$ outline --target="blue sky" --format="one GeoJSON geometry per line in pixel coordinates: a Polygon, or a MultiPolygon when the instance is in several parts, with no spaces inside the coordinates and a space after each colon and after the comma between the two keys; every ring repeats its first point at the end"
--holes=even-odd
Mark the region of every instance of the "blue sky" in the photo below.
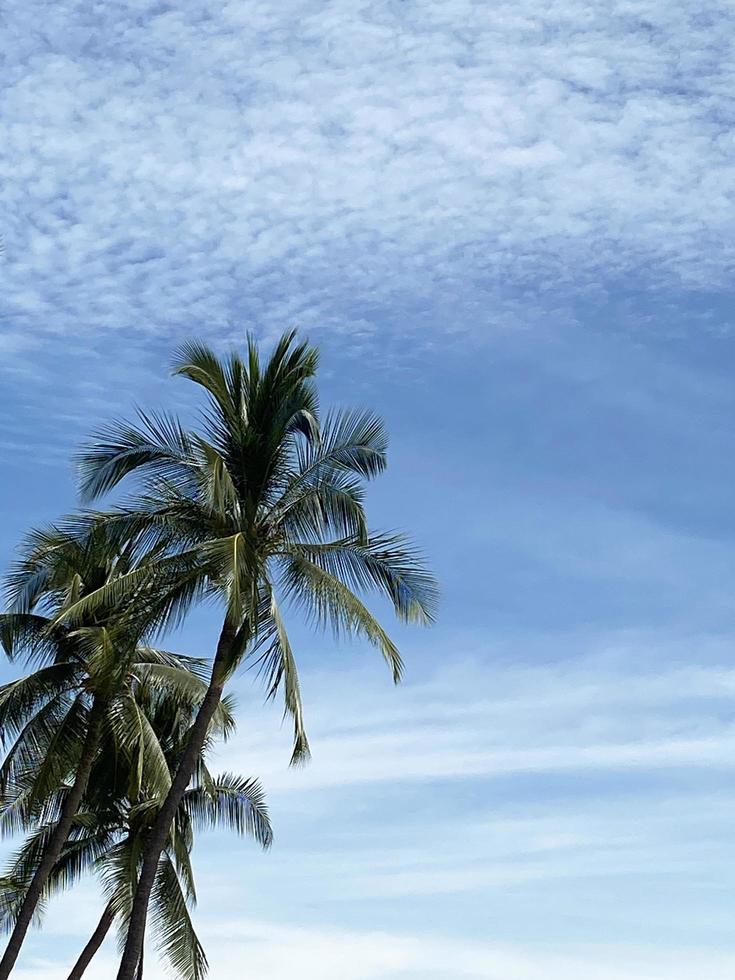
{"type": "MultiPolygon", "coordinates": [[[[407,682],[397,690],[371,651],[298,632],[314,761],[304,772],[288,770],[288,731],[247,674],[239,678],[240,736],[221,751],[221,765],[261,776],[270,796],[277,842],[267,856],[246,843],[212,834],[198,844],[199,924],[216,980],[291,978],[296,960],[302,980],[729,980],[735,971],[734,718],[735,460],[731,268],[733,263],[732,7],[637,0],[603,3],[363,2],[23,2],[4,7],[0,214],[4,245],[0,331],[0,548],[7,559],[24,529],[74,505],[70,454],[96,422],[143,405],[192,410],[186,384],[167,379],[169,353],[180,340],[199,335],[225,350],[252,328],[266,342],[288,326],[302,328],[322,348],[324,402],[369,405],[385,414],[392,436],[391,469],[370,497],[375,524],[409,528],[431,556],[444,593],[440,623],[431,632],[396,631],[408,664],[407,682]]],[[[99,893],[92,881],[51,908],[46,931],[27,942],[18,980],[62,980],[100,911],[99,893]]],[[[199,614],[176,641],[192,654],[211,650],[214,624],[199,614]]],[[[113,947],[88,974],[91,980],[112,976],[113,947]]]]}

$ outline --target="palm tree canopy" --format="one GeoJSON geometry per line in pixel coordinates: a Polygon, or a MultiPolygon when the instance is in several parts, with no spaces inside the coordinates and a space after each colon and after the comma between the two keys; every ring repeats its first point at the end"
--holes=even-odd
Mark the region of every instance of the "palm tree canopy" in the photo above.
{"type": "MultiPolygon", "coordinates": [[[[7,583],[9,611],[0,616],[0,640],[11,659],[24,661],[35,670],[0,687],[0,742],[6,751],[0,767],[0,832],[12,833],[30,822],[57,819],[65,786],[77,767],[94,702],[103,703],[102,737],[115,744],[117,751],[137,760],[130,778],[165,797],[171,778],[156,732],[134,693],[141,685],[180,704],[182,711],[191,711],[204,697],[203,662],[152,647],[146,635],[155,629],[155,615],[145,601],[126,604],[123,609],[101,604],[71,627],[58,617],[72,603],[137,568],[145,567],[132,540],[123,549],[104,527],[94,526],[83,540],[55,528],[33,532],[7,583]]],[[[216,720],[227,732],[233,728],[231,714],[223,707],[216,720]]]]}
{"type": "MultiPolygon", "coordinates": [[[[145,837],[156,815],[160,797],[156,786],[138,786],[136,780],[138,761],[134,753],[120,757],[118,744],[107,738],[102,747],[71,834],[45,888],[43,900],[36,913],[39,921],[49,897],[74,885],[86,872],[96,872],[102,881],[108,906],[118,921],[120,937],[124,940],[145,837]]],[[[272,830],[260,782],[231,774],[212,775],[201,756],[194,781],[182,800],[160,864],[153,895],[155,936],[158,948],[184,980],[201,980],[206,973],[207,961],[189,915],[196,898],[190,855],[196,831],[219,828],[254,838],[265,849],[272,843],[272,830]]],[[[195,707],[183,704],[175,688],[167,691],[143,681],[135,687],[133,697],[156,733],[166,765],[173,770],[188,734],[195,707]]],[[[11,927],[29,883],[54,827],[57,804],[49,804],[45,822],[25,821],[22,829],[30,832],[0,882],[0,926],[11,927]]],[[[229,704],[222,709],[226,729],[233,723],[229,704]]],[[[213,726],[212,737],[222,734],[222,721],[213,726]]]]}
{"type": "MultiPolygon", "coordinates": [[[[315,384],[317,350],[285,334],[264,364],[252,336],[244,358],[234,353],[223,360],[204,344],[188,343],[177,354],[173,371],[200,386],[207,397],[199,428],[189,431],[175,417],[140,413],[137,424],[118,422],[103,430],[79,458],[82,495],[90,501],[135,475],[133,495],[112,511],[93,519],[121,542],[144,543],[152,558],[65,606],[58,620],[72,626],[109,605],[148,589],[160,628],[179,616],[197,599],[214,596],[223,602],[233,638],[223,672],[226,677],[245,656],[259,664],[270,697],[283,689],[286,709],[294,721],[293,763],[309,757],[296,662],[285,625],[284,608],[296,609],[317,627],[364,637],[382,652],[397,682],[403,669],[400,653],[361,596],[370,592],[387,596],[400,620],[419,624],[433,621],[438,590],[420,555],[403,534],[370,532],[365,512],[365,483],[386,469],[387,438],[383,422],[370,411],[333,411],[321,417],[315,384]]],[[[84,536],[88,517],[73,522],[72,532],[84,536]]]]}

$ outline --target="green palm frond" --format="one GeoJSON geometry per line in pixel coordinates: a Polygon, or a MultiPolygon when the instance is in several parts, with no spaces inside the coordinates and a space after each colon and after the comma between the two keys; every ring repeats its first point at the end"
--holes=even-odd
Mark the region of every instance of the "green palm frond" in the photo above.
{"type": "Polygon", "coordinates": [[[211,514],[230,514],[237,520],[240,515],[240,501],[237,490],[227,466],[226,461],[216,447],[200,436],[196,436],[196,446],[201,456],[201,462],[198,468],[200,489],[205,506],[211,514]]]}
{"type": "MultiPolygon", "coordinates": [[[[208,685],[198,676],[187,670],[167,664],[146,664],[142,663],[135,666],[135,676],[152,691],[165,698],[174,698],[179,706],[186,712],[190,712],[200,705],[206,693],[208,685]]],[[[235,723],[231,699],[223,698],[220,703],[211,722],[212,734],[226,737],[233,731],[235,723]]]]}
{"type": "Polygon", "coordinates": [[[29,794],[29,804],[31,808],[42,807],[74,773],[82,748],[88,725],[89,709],[82,695],[78,695],[71,704],[69,709],[57,726],[53,728],[42,756],[36,760],[32,770],[25,775],[32,775],[32,788],[29,794]]]}
{"type": "Polygon", "coordinates": [[[303,709],[297,665],[275,594],[271,588],[269,616],[272,627],[272,638],[259,658],[261,672],[265,678],[268,699],[274,699],[279,689],[283,686],[285,712],[291,717],[294,727],[294,742],[291,760],[292,765],[304,764],[310,757],[309,745],[304,724],[303,709]]]}
{"type": "Polygon", "coordinates": [[[301,484],[315,477],[342,470],[357,474],[367,479],[377,476],[386,469],[388,443],[386,430],[382,419],[374,413],[366,410],[344,410],[330,412],[321,427],[318,441],[311,441],[299,446],[299,471],[292,476],[291,486],[301,484]]]}
{"type": "Polygon", "coordinates": [[[0,767],[0,832],[5,833],[15,833],[13,810],[16,792],[22,791],[28,802],[33,794],[34,775],[47,754],[57,732],[65,725],[74,724],[74,719],[69,719],[70,714],[76,715],[80,730],[83,726],[82,714],[84,710],[80,697],[62,697],[50,701],[30,718],[12,745],[7,751],[0,767]]]}
{"type": "Polygon", "coordinates": [[[210,347],[198,342],[186,342],[176,352],[173,359],[173,374],[185,377],[204,388],[224,413],[230,414],[237,411],[237,407],[232,396],[223,365],[210,347]]]}
{"type": "Polygon", "coordinates": [[[318,628],[330,628],[336,637],[353,635],[362,636],[379,649],[391,669],[394,682],[399,683],[403,670],[403,663],[397,648],[378,621],[352,590],[334,575],[306,557],[292,554],[286,557],[283,563],[281,579],[285,595],[294,606],[302,609],[318,628]]]}
{"type": "Polygon", "coordinates": [[[170,769],[162,746],[156,732],[146,714],[133,696],[115,699],[108,711],[108,725],[115,744],[120,747],[128,761],[129,771],[128,794],[135,801],[145,789],[152,798],[164,799],[171,785],[170,769]]]}
{"type": "Polygon", "coordinates": [[[273,835],[263,790],[259,781],[254,778],[246,778],[229,773],[224,773],[209,780],[206,784],[187,790],[182,801],[182,808],[190,818],[194,826],[200,829],[212,829],[219,828],[231,830],[241,835],[253,837],[264,849],[271,846],[273,835]]]}
{"type": "MultiPolygon", "coordinates": [[[[67,843],[45,886],[43,900],[44,908],[49,898],[74,885],[84,875],[90,871],[109,848],[111,834],[103,828],[91,834],[78,826],[79,833],[67,843]]],[[[5,876],[5,882],[10,886],[9,891],[0,902],[0,928],[8,929],[12,927],[26,891],[55,827],[56,823],[45,823],[32,832],[13,856],[5,876]]]]}
{"type": "Polygon", "coordinates": [[[206,956],[194,929],[180,881],[170,857],[164,853],[160,862],[152,896],[157,949],[167,958],[178,975],[187,980],[202,980],[206,975],[208,967],[206,956]]]}
{"type": "Polygon", "coordinates": [[[206,659],[187,656],[159,649],[142,644],[138,644],[134,652],[134,669],[138,670],[139,666],[152,667],[163,667],[179,671],[184,671],[201,680],[207,679],[209,663],[206,659]]]}
{"type": "MultiPolygon", "coordinates": [[[[0,931],[6,932],[12,929],[17,919],[18,913],[27,891],[26,882],[15,879],[9,875],[0,876],[0,931]]],[[[32,925],[36,927],[41,925],[46,909],[46,903],[43,897],[35,909],[32,925]]]]}
{"type": "Polygon", "coordinates": [[[422,556],[417,553],[403,534],[374,534],[366,541],[347,539],[324,543],[289,542],[284,551],[305,558],[356,591],[367,592],[373,591],[388,596],[398,617],[408,623],[428,624],[434,621],[438,595],[434,578],[427,573],[422,556]]]}
{"type": "Polygon", "coordinates": [[[351,473],[344,471],[331,471],[324,473],[315,470],[310,476],[293,480],[273,507],[272,517],[280,528],[286,540],[321,540],[331,534],[354,538],[359,541],[366,540],[368,533],[364,504],[365,495],[362,481],[351,473]]]}
{"type": "Polygon", "coordinates": [[[190,821],[185,813],[179,811],[175,824],[172,830],[169,851],[173,859],[178,877],[187,902],[193,908],[196,904],[197,896],[193,868],[191,862],[191,852],[193,845],[193,833],[190,821]]]}
{"type": "Polygon", "coordinates": [[[185,484],[191,481],[190,459],[192,448],[189,436],[174,417],[140,412],[138,426],[120,422],[114,423],[99,431],[94,440],[77,455],[77,462],[80,474],[80,492],[84,500],[91,500],[113,488],[131,472],[143,470],[185,484]]]}
{"type": "Polygon", "coordinates": [[[120,922],[119,945],[124,945],[126,927],[130,918],[134,893],[138,875],[142,841],[137,837],[126,836],[109,848],[98,867],[105,897],[115,917],[120,922]]]}
{"type": "MultiPolygon", "coordinates": [[[[0,769],[0,792],[4,798],[17,787],[26,787],[26,805],[28,814],[36,812],[56,793],[76,764],[86,730],[88,711],[81,694],[71,700],[61,697],[44,706],[30,720],[6,754],[0,769]]],[[[10,812],[6,821],[5,807],[0,817],[0,828],[4,832],[12,831],[13,817],[10,812]]]]}
{"type": "Polygon", "coordinates": [[[47,666],[55,662],[73,660],[77,656],[74,641],[63,628],[53,626],[48,618],[27,612],[11,612],[0,615],[0,644],[11,662],[21,658],[26,665],[47,666]]]}
{"type": "Polygon", "coordinates": [[[5,746],[9,739],[17,737],[34,714],[52,699],[58,698],[73,690],[79,679],[80,669],[78,664],[58,663],[38,670],[31,674],[0,686],[0,740],[5,746]]]}

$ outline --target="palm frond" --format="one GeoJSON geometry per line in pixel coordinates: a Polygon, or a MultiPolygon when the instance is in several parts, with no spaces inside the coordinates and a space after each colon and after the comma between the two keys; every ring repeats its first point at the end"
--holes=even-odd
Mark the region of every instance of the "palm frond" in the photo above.
{"type": "Polygon", "coordinates": [[[320,628],[330,627],[336,637],[354,635],[362,636],[379,649],[391,669],[394,681],[398,683],[402,675],[403,663],[398,650],[378,621],[356,595],[339,579],[319,565],[303,556],[290,555],[285,558],[281,579],[285,595],[294,606],[301,608],[312,621],[320,628]]]}
{"type": "Polygon", "coordinates": [[[293,480],[270,511],[269,518],[276,524],[287,539],[323,540],[327,535],[335,535],[363,540],[367,540],[367,524],[364,507],[365,494],[362,479],[348,472],[331,470],[327,472],[317,470],[304,479],[293,480]]]}
{"type": "Polygon", "coordinates": [[[194,826],[201,829],[228,829],[244,836],[251,836],[264,848],[270,847],[273,837],[265,795],[259,780],[252,778],[246,778],[230,773],[224,773],[208,780],[206,784],[187,790],[182,801],[182,808],[189,816],[194,826]]]}
{"type": "Polygon", "coordinates": [[[387,464],[388,439],[383,421],[379,416],[369,410],[339,410],[330,412],[322,424],[318,441],[305,443],[301,448],[299,456],[299,471],[293,475],[292,486],[335,470],[344,470],[357,474],[366,479],[372,478],[383,472],[387,464]]]}
{"type": "Polygon", "coordinates": [[[133,896],[137,882],[142,842],[141,838],[129,836],[111,846],[99,864],[99,870],[105,896],[115,917],[119,922],[118,942],[121,948],[124,944],[127,928],[132,908],[133,896]]]}
{"type": "Polygon", "coordinates": [[[270,602],[269,615],[272,626],[272,637],[265,650],[259,657],[260,670],[265,679],[268,699],[274,699],[279,689],[283,685],[285,711],[292,719],[294,727],[294,742],[291,760],[291,765],[299,765],[307,762],[310,757],[310,750],[304,724],[303,709],[297,665],[275,593],[270,588],[270,602]]]}
{"type": "Polygon", "coordinates": [[[32,716],[49,701],[73,690],[79,679],[80,669],[78,664],[60,663],[39,669],[31,674],[0,686],[0,742],[5,746],[9,739],[16,737],[28,723],[32,716]]]}
{"type": "Polygon", "coordinates": [[[132,696],[117,698],[108,709],[107,723],[115,741],[128,760],[129,770],[128,794],[135,801],[145,789],[150,797],[163,800],[171,786],[171,776],[167,760],[159,739],[148,718],[132,696]]]}
{"type": "Polygon", "coordinates": [[[152,896],[157,949],[167,958],[178,975],[187,980],[203,980],[208,970],[206,955],[196,934],[176,870],[169,856],[164,852],[159,865],[152,896]]]}
{"type": "Polygon", "coordinates": [[[348,538],[327,543],[311,542],[289,542],[284,549],[290,553],[304,557],[343,582],[351,589],[361,591],[375,591],[388,597],[393,604],[396,615],[405,622],[426,625],[434,621],[438,598],[438,589],[435,579],[428,571],[422,557],[404,535],[395,533],[385,534],[373,534],[365,541],[348,538]]]}
{"type": "Polygon", "coordinates": [[[0,643],[10,661],[15,661],[21,656],[27,665],[46,665],[59,660],[73,659],[75,654],[73,642],[64,629],[53,626],[50,620],[46,617],[26,612],[11,612],[0,615],[0,643]]]}
{"type": "Polygon", "coordinates": [[[173,416],[139,412],[139,425],[118,421],[99,431],[94,438],[77,456],[80,491],[83,500],[93,500],[115,487],[127,476],[138,470],[187,485],[191,483],[191,443],[187,433],[173,416]]]}
{"type": "MultiPolygon", "coordinates": [[[[46,757],[57,732],[70,723],[69,713],[83,714],[82,700],[78,697],[60,697],[50,701],[33,715],[8,750],[0,766],[0,833],[9,834],[25,829],[23,822],[31,811],[33,777],[46,757]]],[[[83,719],[79,718],[79,733],[82,731],[83,719]]]]}

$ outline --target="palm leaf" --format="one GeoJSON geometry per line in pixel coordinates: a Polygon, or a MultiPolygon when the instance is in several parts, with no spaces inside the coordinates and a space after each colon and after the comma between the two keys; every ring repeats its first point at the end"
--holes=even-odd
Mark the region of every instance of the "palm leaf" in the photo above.
{"type": "Polygon", "coordinates": [[[314,562],[302,556],[290,555],[286,558],[282,576],[284,592],[291,603],[300,608],[320,627],[330,627],[336,636],[355,634],[362,636],[379,649],[392,671],[394,682],[399,683],[403,669],[403,663],[398,650],[378,621],[354,593],[340,580],[314,562]]]}
{"type": "Polygon", "coordinates": [[[182,808],[190,818],[195,827],[202,829],[229,829],[241,835],[253,837],[264,849],[271,846],[273,835],[263,790],[259,781],[254,778],[245,778],[228,772],[208,780],[206,784],[187,790],[182,801],[182,808]]]}
{"type": "Polygon", "coordinates": [[[164,853],[159,864],[152,897],[157,948],[169,961],[176,972],[186,980],[202,980],[206,975],[208,967],[206,956],[195,932],[176,870],[168,855],[164,853]]]}

